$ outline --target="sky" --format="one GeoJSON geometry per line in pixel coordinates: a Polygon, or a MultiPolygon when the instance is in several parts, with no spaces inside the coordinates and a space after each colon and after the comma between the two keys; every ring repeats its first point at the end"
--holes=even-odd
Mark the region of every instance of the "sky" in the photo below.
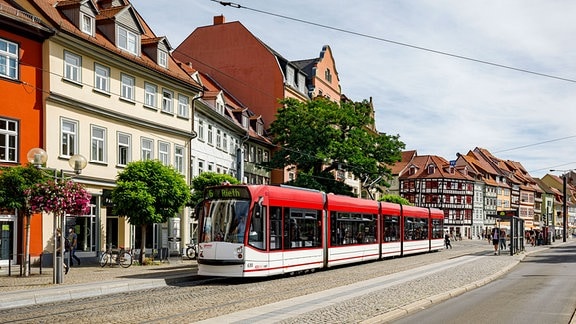
{"type": "Polygon", "coordinates": [[[390,135],[399,135],[407,150],[416,150],[419,155],[437,155],[451,161],[477,147],[486,148],[498,158],[520,162],[533,177],[543,177],[550,169],[565,170],[576,168],[576,22],[576,1],[562,0],[363,0],[359,1],[341,0],[235,0],[242,8],[224,6],[213,0],[131,0],[132,4],[157,36],[165,36],[175,49],[196,28],[213,24],[213,16],[224,15],[227,22],[239,21],[253,34],[285,58],[292,61],[318,57],[323,46],[329,45],[333,54],[343,94],[355,101],[372,98],[376,114],[375,118],[377,130],[390,135]]]}

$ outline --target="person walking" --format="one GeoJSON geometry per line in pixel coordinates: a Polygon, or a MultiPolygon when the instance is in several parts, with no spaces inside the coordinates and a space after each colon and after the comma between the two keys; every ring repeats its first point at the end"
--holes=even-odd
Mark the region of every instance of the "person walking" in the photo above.
{"type": "Polygon", "coordinates": [[[506,231],[505,229],[501,229],[500,232],[499,240],[500,244],[500,249],[502,250],[506,250],[506,231]]]}
{"type": "Polygon", "coordinates": [[[75,254],[77,247],[77,235],[74,230],[75,229],[71,227],[70,229],[69,227],[69,233],[67,238],[69,242],[70,247],[69,248],[69,258],[70,266],[74,266],[73,265],[72,259],[76,260],[77,264],[80,265],[81,263],[80,258],[75,255],[75,254]]]}
{"type": "Polygon", "coordinates": [[[500,230],[497,228],[493,228],[492,233],[492,243],[494,247],[494,255],[498,255],[499,239],[500,234],[500,230]]]}
{"type": "Polygon", "coordinates": [[[452,249],[450,237],[448,233],[446,232],[444,239],[446,249],[448,249],[448,248],[452,249]]]}

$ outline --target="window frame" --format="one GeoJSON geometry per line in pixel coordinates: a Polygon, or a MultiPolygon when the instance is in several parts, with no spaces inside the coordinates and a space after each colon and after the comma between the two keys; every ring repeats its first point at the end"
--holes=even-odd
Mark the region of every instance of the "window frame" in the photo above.
{"type": "Polygon", "coordinates": [[[173,114],[174,112],[174,91],[164,88],[162,90],[162,106],[161,108],[163,113],[173,114]],[[166,96],[169,95],[169,98],[166,96]]]}
{"type": "Polygon", "coordinates": [[[154,140],[149,138],[143,137],[141,137],[141,155],[140,157],[142,161],[153,160],[154,158],[154,140]],[[149,143],[150,145],[148,148],[147,145],[145,145],[149,143]]]}
{"type": "Polygon", "coordinates": [[[167,166],[170,165],[170,143],[168,142],[162,141],[158,141],[158,158],[161,163],[167,166]],[[165,146],[165,149],[163,149],[163,146],[165,146]]]}
{"type": "Polygon", "coordinates": [[[117,132],[117,161],[116,165],[120,167],[124,167],[131,162],[131,145],[132,147],[131,139],[131,135],[127,133],[121,132],[117,132]],[[124,138],[128,140],[125,143],[120,140],[124,138]]]}
{"type": "Polygon", "coordinates": [[[121,73],[120,79],[121,83],[121,89],[120,98],[127,101],[134,102],[135,100],[135,85],[136,81],[135,77],[124,73],[121,73]],[[124,81],[129,81],[127,80],[132,80],[132,84],[128,84],[128,83],[124,81]]]}
{"type": "Polygon", "coordinates": [[[94,26],[95,18],[85,13],[81,13],[80,22],[80,30],[84,33],[89,35],[92,36],[94,35],[94,26]]]}
{"type": "Polygon", "coordinates": [[[111,69],[108,67],[98,63],[94,63],[94,73],[95,77],[94,82],[94,89],[98,91],[106,93],[110,93],[110,79],[111,69]],[[105,71],[105,75],[102,75],[99,71],[105,71]],[[104,85],[102,88],[102,84],[104,85]]]}
{"type": "Polygon", "coordinates": [[[117,47],[125,51],[135,55],[139,55],[139,35],[122,26],[117,26],[117,47]]]}
{"type": "Polygon", "coordinates": [[[185,160],[184,158],[185,154],[185,150],[183,146],[174,144],[174,166],[175,170],[182,174],[184,174],[185,166],[185,160]]]}
{"type": "Polygon", "coordinates": [[[64,49],[63,66],[63,78],[68,81],[79,84],[83,83],[82,82],[82,57],[69,51],[65,50],[64,49]],[[77,62],[69,61],[73,59],[77,62]]]}
{"type": "Polygon", "coordinates": [[[79,122],[75,120],[64,118],[60,118],[60,144],[59,149],[60,157],[70,157],[78,152],[78,141],[79,133],[78,135],[79,122]],[[65,131],[63,126],[67,123],[72,125],[73,131],[65,131]],[[66,136],[64,139],[64,134],[66,136]]]}
{"type": "Polygon", "coordinates": [[[19,143],[20,121],[6,118],[0,118],[0,162],[14,163],[18,162],[19,150],[19,143]],[[14,125],[14,129],[12,130],[10,125],[14,125]]]}
{"type": "Polygon", "coordinates": [[[90,162],[106,163],[106,147],[107,129],[101,126],[95,125],[91,125],[90,136],[91,140],[90,155],[90,162]],[[99,138],[94,135],[95,130],[102,130],[102,137],[99,138]],[[96,152],[94,145],[96,144],[96,152]]]}
{"type": "MultiPolygon", "coordinates": [[[[2,38],[0,38],[0,45],[5,44],[6,50],[0,49],[0,57],[4,60],[3,64],[0,62],[0,77],[5,77],[9,79],[15,80],[19,80],[19,59],[20,47],[18,43],[12,42],[2,38]]],[[[1,48],[5,46],[0,46],[1,48]]]]}
{"type": "Polygon", "coordinates": [[[168,54],[167,52],[162,50],[158,50],[158,65],[162,66],[160,67],[168,68],[168,54]]]}
{"type": "Polygon", "coordinates": [[[181,117],[188,118],[189,114],[188,113],[190,100],[188,96],[182,94],[178,94],[178,109],[177,113],[179,117],[181,117]]]}
{"type": "Polygon", "coordinates": [[[147,107],[157,109],[158,105],[158,86],[155,84],[147,82],[145,82],[144,85],[144,106],[147,107]],[[152,88],[155,90],[152,92],[148,90],[152,90],[148,88],[152,88]]]}

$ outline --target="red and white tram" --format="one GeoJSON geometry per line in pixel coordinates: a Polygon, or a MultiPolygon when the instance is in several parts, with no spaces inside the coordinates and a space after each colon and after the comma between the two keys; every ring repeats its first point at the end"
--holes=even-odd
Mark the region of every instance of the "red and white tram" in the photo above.
{"type": "Polygon", "coordinates": [[[198,257],[198,274],[206,276],[241,277],[261,277],[327,268],[335,266],[404,255],[436,251],[443,248],[443,212],[437,209],[422,208],[323,193],[305,189],[264,185],[224,185],[205,189],[205,198],[198,211],[199,234],[198,257]]]}

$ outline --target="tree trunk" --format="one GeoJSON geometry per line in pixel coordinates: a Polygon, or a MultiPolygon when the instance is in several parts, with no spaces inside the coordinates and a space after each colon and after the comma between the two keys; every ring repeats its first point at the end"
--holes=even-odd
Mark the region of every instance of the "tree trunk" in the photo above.
{"type": "Polygon", "coordinates": [[[30,231],[31,215],[27,214],[26,216],[25,214],[26,228],[25,226],[26,230],[25,236],[26,234],[25,251],[23,263],[24,265],[24,276],[27,277],[29,276],[29,265],[30,243],[30,231]]]}
{"type": "Polygon", "coordinates": [[[146,224],[142,224],[141,227],[142,236],[140,248],[141,249],[140,258],[140,265],[144,265],[145,256],[146,236],[146,229],[147,225],[146,224]]]}

